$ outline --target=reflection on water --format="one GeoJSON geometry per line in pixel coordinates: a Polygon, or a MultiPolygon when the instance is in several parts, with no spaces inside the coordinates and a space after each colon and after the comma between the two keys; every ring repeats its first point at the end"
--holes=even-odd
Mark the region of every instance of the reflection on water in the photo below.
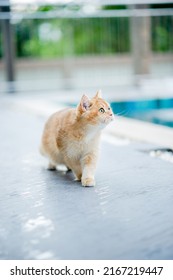
{"type": "Polygon", "coordinates": [[[137,119],[150,122],[167,126],[172,127],[173,127],[173,98],[165,98],[163,99],[152,99],[138,100],[134,100],[118,102],[112,102],[111,105],[113,110],[115,114],[121,115],[123,116],[137,119]]]}

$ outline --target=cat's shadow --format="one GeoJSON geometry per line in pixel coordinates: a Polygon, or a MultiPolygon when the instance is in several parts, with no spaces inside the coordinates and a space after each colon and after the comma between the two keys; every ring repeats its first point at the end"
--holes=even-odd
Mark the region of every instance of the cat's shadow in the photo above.
{"type": "Polygon", "coordinates": [[[57,169],[53,170],[49,170],[44,168],[44,170],[47,174],[49,179],[54,182],[56,182],[56,187],[59,183],[62,187],[62,185],[69,185],[74,186],[83,187],[81,183],[81,181],[75,179],[75,178],[72,171],[70,170],[61,170],[57,169]]]}

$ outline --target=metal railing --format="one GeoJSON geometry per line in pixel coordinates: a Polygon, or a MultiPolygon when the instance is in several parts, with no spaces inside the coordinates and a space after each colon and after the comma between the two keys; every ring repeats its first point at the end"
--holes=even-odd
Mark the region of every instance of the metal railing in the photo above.
{"type": "Polygon", "coordinates": [[[42,9],[30,9],[26,11],[17,10],[14,4],[11,11],[1,9],[0,16],[0,21],[1,25],[0,32],[0,56],[2,51],[3,58],[0,62],[0,90],[23,90],[35,88],[40,89],[56,89],[60,87],[99,86],[102,84],[106,86],[113,86],[119,84],[131,84],[139,80],[144,77],[150,77],[154,74],[157,77],[164,75],[172,75],[173,71],[171,64],[173,49],[173,8],[157,9],[135,7],[131,5],[126,9],[115,10],[107,9],[103,9],[104,0],[100,2],[103,5],[89,6],[82,5],[76,9],[67,6],[63,9],[57,6],[54,10],[43,11],[42,9]],[[6,72],[6,80],[9,82],[5,82],[5,70],[6,72]],[[15,48],[15,60],[13,53],[15,48]]]}

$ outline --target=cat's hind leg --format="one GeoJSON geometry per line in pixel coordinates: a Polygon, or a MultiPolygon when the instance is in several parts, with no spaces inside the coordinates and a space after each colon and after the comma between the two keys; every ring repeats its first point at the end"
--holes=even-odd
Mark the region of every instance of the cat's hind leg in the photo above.
{"type": "Polygon", "coordinates": [[[76,182],[77,181],[81,181],[82,173],[82,169],[80,164],[75,164],[75,167],[74,164],[71,168],[67,168],[70,169],[72,171],[75,177],[76,182]]]}
{"type": "Polygon", "coordinates": [[[77,181],[81,181],[82,176],[82,172],[78,171],[76,171],[72,170],[74,175],[75,175],[75,180],[77,181]]]}
{"type": "Polygon", "coordinates": [[[41,152],[41,154],[46,157],[49,161],[47,168],[47,170],[53,171],[56,170],[56,166],[61,163],[60,155],[59,152],[55,151],[57,152],[52,152],[49,150],[48,152],[47,150],[45,151],[42,147],[41,152]]]}
{"type": "Polygon", "coordinates": [[[71,172],[73,170],[71,168],[67,167],[67,172],[71,172]]]}

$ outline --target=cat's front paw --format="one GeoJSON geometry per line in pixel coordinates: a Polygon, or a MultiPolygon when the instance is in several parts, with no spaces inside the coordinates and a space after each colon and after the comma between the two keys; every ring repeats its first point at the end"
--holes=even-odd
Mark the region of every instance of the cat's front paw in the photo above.
{"type": "Polygon", "coordinates": [[[87,187],[95,186],[95,182],[94,178],[82,178],[82,186],[87,187]]]}

